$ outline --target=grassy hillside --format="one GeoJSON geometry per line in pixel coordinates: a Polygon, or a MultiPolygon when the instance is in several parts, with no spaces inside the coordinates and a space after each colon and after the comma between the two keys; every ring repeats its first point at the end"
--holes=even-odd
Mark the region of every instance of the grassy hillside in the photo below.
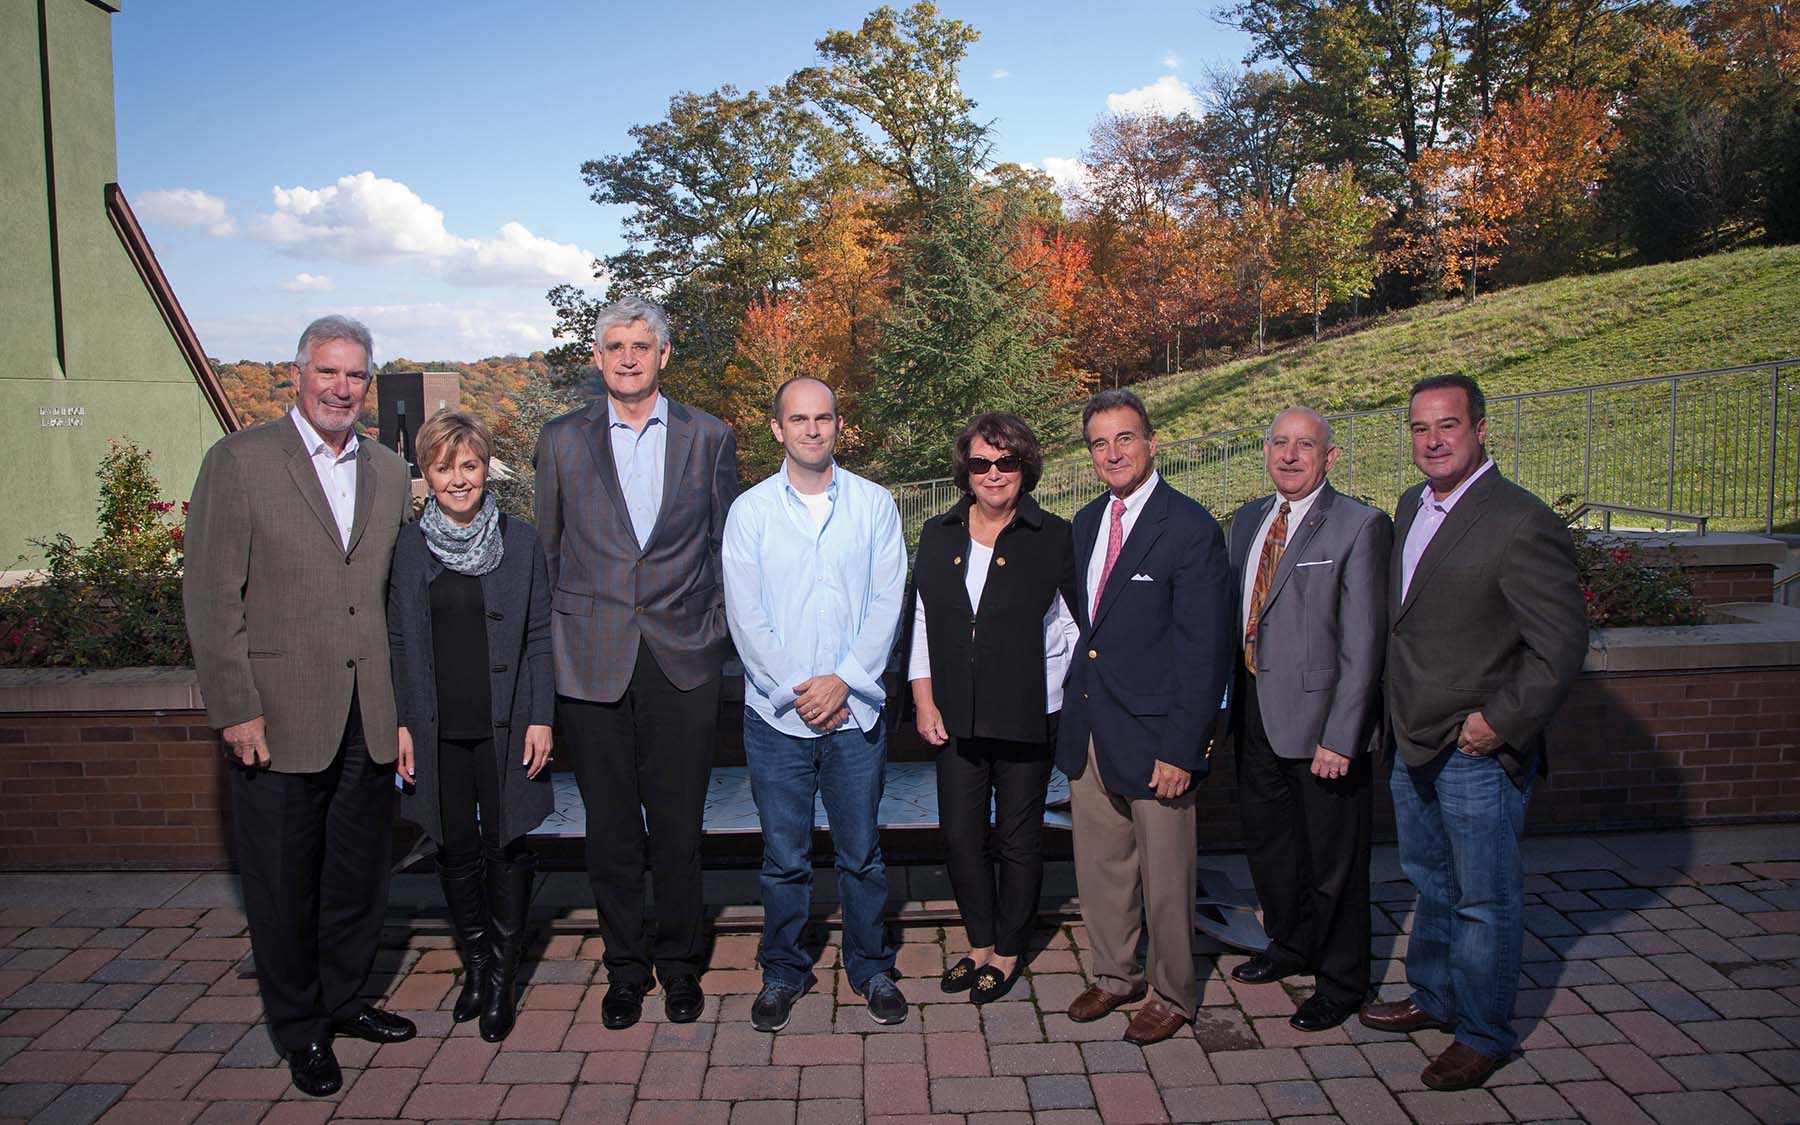
{"type": "MultiPolygon", "coordinates": [[[[1481,297],[1471,306],[1454,299],[1387,315],[1352,334],[1194,372],[1183,372],[1137,384],[1165,441],[1264,424],[1276,411],[1290,404],[1306,404],[1330,414],[1400,404],[1413,379],[1452,370],[1474,376],[1491,396],[1800,357],[1800,246],[1740,251],[1682,262],[1524,286],[1481,297]]],[[[1077,452],[1073,433],[1061,453],[1077,452]]]]}

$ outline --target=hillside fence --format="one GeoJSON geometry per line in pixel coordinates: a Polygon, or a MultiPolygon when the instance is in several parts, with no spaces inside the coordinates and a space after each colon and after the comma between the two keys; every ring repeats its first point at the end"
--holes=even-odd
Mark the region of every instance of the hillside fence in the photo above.
{"type": "MultiPolygon", "coordinates": [[[[1710,530],[1769,531],[1800,525],[1800,358],[1781,361],[1487,398],[1488,450],[1504,473],[1548,502],[1570,497],[1596,507],[1588,518],[1603,521],[1612,509],[1622,523],[1686,526],[1705,516],[1710,530]]],[[[1173,486],[1199,500],[1220,517],[1271,489],[1262,462],[1264,420],[1254,426],[1159,445],[1156,468],[1173,486]]],[[[1329,415],[1340,456],[1331,478],[1336,488],[1392,513],[1401,491],[1423,478],[1412,464],[1405,406],[1329,415]]],[[[1034,495],[1045,508],[1067,517],[1100,492],[1089,460],[1083,457],[1047,463],[1034,495]]],[[[892,485],[910,545],[924,520],[956,503],[959,493],[950,478],[892,485]]]]}

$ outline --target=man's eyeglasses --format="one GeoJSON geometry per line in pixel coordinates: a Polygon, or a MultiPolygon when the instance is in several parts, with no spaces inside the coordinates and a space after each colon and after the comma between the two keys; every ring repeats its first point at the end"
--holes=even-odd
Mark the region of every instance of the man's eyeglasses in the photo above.
{"type": "Polygon", "coordinates": [[[968,468],[971,475],[977,477],[986,475],[994,468],[1005,474],[1013,474],[1021,471],[1022,461],[1018,455],[1007,454],[996,460],[974,456],[968,457],[968,468]]]}

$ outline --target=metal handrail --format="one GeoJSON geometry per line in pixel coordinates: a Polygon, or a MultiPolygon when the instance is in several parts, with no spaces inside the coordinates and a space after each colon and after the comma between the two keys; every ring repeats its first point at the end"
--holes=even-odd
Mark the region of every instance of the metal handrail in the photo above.
{"type": "MultiPolygon", "coordinates": [[[[1489,397],[1489,450],[1510,477],[1551,503],[1578,495],[1593,504],[1658,512],[1667,520],[1700,511],[1715,523],[1729,518],[1770,533],[1779,524],[1800,519],[1800,358],[1489,397]]],[[[1422,479],[1411,463],[1404,403],[1329,415],[1341,454],[1332,479],[1339,490],[1390,509],[1408,485],[1422,479]]],[[[1162,443],[1156,460],[1165,477],[1221,515],[1269,490],[1261,462],[1261,425],[1162,443]]],[[[1085,456],[1046,463],[1038,489],[1040,503],[1067,516],[1100,487],[1089,478],[1085,456]]],[[[950,477],[892,485],[910,539],[927,516],[953,503],[958,494],[950,477]]]]}
{"type": "Polygon", "coordinates": [[[1696,534],[1706,534],[1709,516],[1635,506],[1583,501],[1568,513],[1565,522],[1572,525],[1590,511],[1602,513],[1602,530],[1612,531],[1612,515],[1617,514],[1642,515],[1671,522],[1678,521],[1696,523],[1696,534]]]}

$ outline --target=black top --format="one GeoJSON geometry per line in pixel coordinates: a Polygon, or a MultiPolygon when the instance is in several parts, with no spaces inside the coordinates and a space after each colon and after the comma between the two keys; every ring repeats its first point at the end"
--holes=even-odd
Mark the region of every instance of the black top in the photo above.
{"type": "Polygon", "coordinates": [[[927,521],[922,528],[914,566],[915,596],[923,597],[934,700],[942,714],[947,732],[958,738],[980,737],[1039,743],[1048,739],[1044,618],[1059,590],[1073,608],[1079,600],[1070,523],[1042,510],[1029,494],[1021,495],[1013,521],[999,533],[978,610],[971,610],[965,581],[970,539],[967,514],[974,501],[967,496],[947,513],[927,521]]]}
{"type": "Polygon", "coordinates": [[[492,738],[494,733],[488,674],[488,645],[484,598],[480,578],[445,569],[430,583],[431,632],[439,710],[440,737],[459,740],[492,738]]]}

